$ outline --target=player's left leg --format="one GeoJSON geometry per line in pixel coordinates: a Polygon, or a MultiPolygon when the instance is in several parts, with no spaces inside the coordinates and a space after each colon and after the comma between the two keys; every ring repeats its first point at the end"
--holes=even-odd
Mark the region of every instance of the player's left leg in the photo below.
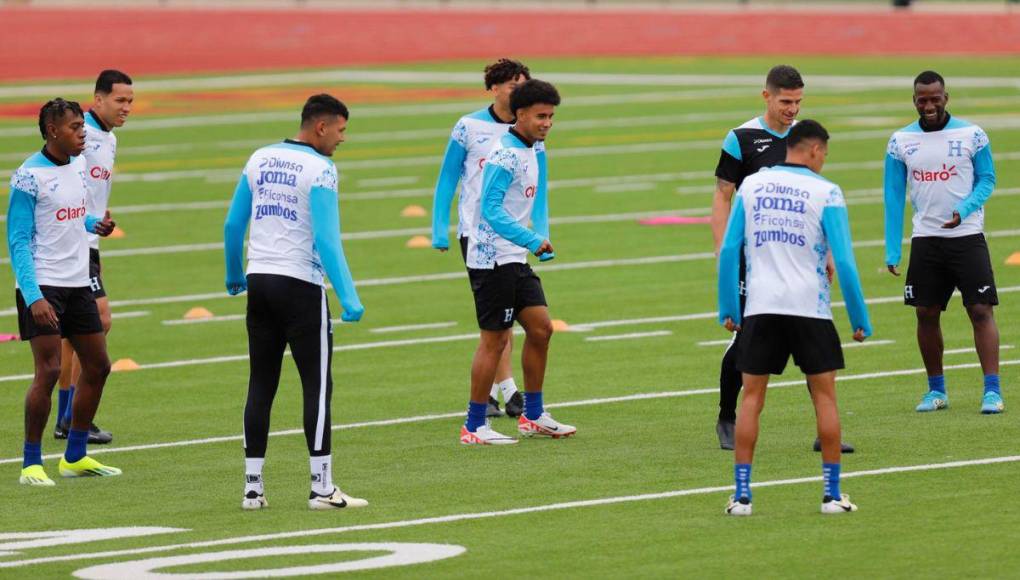
{"type": "Polygon", "coordinates": [[[751,475],[754,452],[758,438],[760,415],[764,407],[769,378],[769,374],[752,374],[744,373],[742,377],[743,395],[738,412],[735,428],[734,468],[735,492],[730,498],[725,511],[727,515],[742,516],[751,515],[752,511],[751,475]]]}
{"type": "Polygon", "coordinates": [[[856,511],[858,507],[851,503],[848,496],[840,492],[841,452],[841,429],[836,396],[835,379],[836,371],[806,375],[815,410],[818,436],[821,442],[822,448],[824,491],[821,512],[825,514],[832,514],[856,511]]]}
{"type": "Polygon", "coordinates": [[[107,351],[105,336],[98,321],[98,312],[94,305],[94,298],[89,296],[93,305],[92,310],[95,314],[95,319],[98,332],[83,334],[71,334],[70,340],[81,363],[81,372],[71,404],[72,412],[67,448],[59,463],[61,475],[65,477],[100,476],[115,476],[121,473],[120,469],[102,464],[87,455],[86,447],[93,418],[98,407],[111,366],[107,351]]]}
{"type": "Polygon", "coordinates": [[[1001,394],[999,378],[999,363],[1000,349],[999,332],[994,317],[993,305],[988,304],[973,304],[966,307],[968,315],[972,324],[975,344],[984,377],[984,391],[981,409],[982,414],[998,414],[1004,410],[1004,403],[1001,394]]]}
{"type": "Polygon", "coordinates": [[[984,376],[984,390],[981,409],[981,414],[998,414],[1004,410],[1004,403],[1001,395],[999,379],[999,333],[994,317],[993,307],[998,304],[997,293],[989,252],[983,234],[951,239],[952,244],[947,246],[951,266],[956,273],[956,277],[973,330],[975,345],[984,376]]]}

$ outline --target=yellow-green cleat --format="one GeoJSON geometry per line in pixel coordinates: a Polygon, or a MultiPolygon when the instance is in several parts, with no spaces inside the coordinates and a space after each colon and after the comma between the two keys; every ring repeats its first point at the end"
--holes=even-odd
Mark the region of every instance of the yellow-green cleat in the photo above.
{"type": "Polygon", "coordinates": [[[23,468],[18,482],[23,485],[38,486],[44,487],[49,486],[55,486],[55,482],[48,476],[44,470],[42,465],[32,465],[23,468]]]}
{"type": "Polygon", "coordinates": [[[122,471],[120,469],[102,464],[88,456],[86,456],[73,463],[67,462],[65,458],[61,457],[59,464],[59,470],[62,477],[108,477],[121,475],[122,471]]]}

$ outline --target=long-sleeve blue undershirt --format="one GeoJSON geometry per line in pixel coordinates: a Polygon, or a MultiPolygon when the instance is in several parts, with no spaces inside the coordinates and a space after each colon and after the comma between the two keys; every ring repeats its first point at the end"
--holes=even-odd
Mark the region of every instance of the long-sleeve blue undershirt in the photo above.
{"type": "Polygon", "coordinates": [[[906,188],[907,170],[906,166],[902,161],[887,153],[885,160],[884,181],[885,234],[886,264],[894,266],[900,263],[902,252],[902,245],[903,223],[906,199],[906,188]]]}
{"type": "Polygon", "coordinates": [[[511,172],[494,164],[486,164],[483,174],[482,195],[482,215],[494,231],[503,238],[534,253],[538,250],[544,240],[541,235],[519,224],[504,209],[503,204],[506,193],[513,181],[513,176],[511,172]]]}
{"type": "Polygon", "coordinates": [[[433,225],[432,244],[433,248],[449,249],[449,222],[452,202],[463,171],[463,167],[467,154],[465,147],[455,140],[451,138],[447,146],[434,193],[433,208],[433,225]]]}
{"type": "Polygon", "coordinates": [[[730,319],[738,326],[741,322],[741,314],[739,290],[739,273],[740,253],[743,249],[745,238],[745,215],[742,197],[738,194],[735,198],[726,230],[720,250],[718,272],[718,319],[720,324],[725,324],[726,319],[730,319]]]}
{"type": "Polygon", "coordinates": [[[955,209],[960,215],[961,220],[965,219],[984,204],[993,192],[996,182],[996,177],[990,144],[986,145],[973,156],[972,161],[974,172],[974,184],[971,194],[957,204],[955,209]]]}
{"type": "Polygon", "coordinates": [[[242,174],[235,189],[224,227],[224,240],[226,267],[226,288],[230,294],[235,295],[247,289],[244,270],[243,251],[245,234],[250,220],[252,208],[252,193],[246,175],[242,174]]]}
{"type": "Polygon", "coordinates": [[[332,284],[344,311],[343,319],[349,321],[358,320],[364,310],[354,284],[353,278],[346,260],[341,241],[340,219],[337,192],[325,187],[312,187],[310,197],[313,238],[323,267],[332,284]]]}
{"type": "Polygon", "coordinates": [[[26,305],[30,305],[43,298],[41,291],[37,282],[31,245],[35,229],[35,209],[36,201],[33,196],[17,188],[11,188],[7,219],[8,229],[7,236],[12,268],[26,305]]]}
{"type": "Polygon", "coordinates": [[[830,248],[852,328],[864,330],[865,338],[873,333],[857,269],[853,251],[847,210],[845,206],[829,206],[822,211],[822,226],[830,248]]]}

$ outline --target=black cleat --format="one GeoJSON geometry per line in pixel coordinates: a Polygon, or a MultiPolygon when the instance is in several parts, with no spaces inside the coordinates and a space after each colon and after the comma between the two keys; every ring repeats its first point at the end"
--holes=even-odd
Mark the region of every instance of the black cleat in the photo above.
{"type": "MultiPolygon", "coordinates": [[[[100,428],[93,423],[90,426],[89,431],[88,444],[99,445],[112,443],[113,437],[111,433],[100,428]]],[[[70,428],[67,421],[62,419],[57,422],[54,431],[54,439],[67,439],[70,428]]]]}
{"type": "Polygon", "coordinates": [[[716,430],[719,441],[720,448],[724,450],[734,450],[735,430],[735,422],[720,419],[717,421],[716,430]]]}
{"type": "Polygon", "coordinates": [[[498,401],[494,398],[490,396],[488,402],[486,414],[486,417],[500,417],[504,416],[504,412],[500,409],[498,401]]]}
{"type": "Polygon", "coordinates": [[[505,407],[506,415],[513,418],[518,418],[523,414],[524,408],[524,402],[523,397],[520,391],[516,391],[505,403],[505,407]]]}
{"type": "MultiPolygon", "coordinates": [[[[851,454],[855,452],[855,448],[852,444],[845,442],[841,442],[841,452],[845,454],[851,454]]],[[[821,452],[821,446],[820,439],[816,438],[816,439],[813,445],[813,450],[816,452],[821,452]]]]}

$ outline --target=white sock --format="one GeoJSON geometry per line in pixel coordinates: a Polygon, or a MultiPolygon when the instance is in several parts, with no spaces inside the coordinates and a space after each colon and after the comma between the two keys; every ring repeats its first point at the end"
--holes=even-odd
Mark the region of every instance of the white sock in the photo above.
{"type": "Polygon", "coordinates": [[[498,383],[493,383],[490,393],[490,397],[497,400],[498,402],[500,390],[499,385],[498,383]]]}
{"type": "Polygon", "coordinates": [[[311,481],[312,491],[320,495],[330,495],[333,491],[333,487],[331,469],[331,454],[324,456],[317,456],[310,457],[311,481]]]}
{"type": "Polygon", "coordinates": [[[504,402],[509,400],[518,390],[513,377],[511,377],[497,384],[502,394],[504,402]]]}
{"type": "Polygon", "coordinates": [[[264,491],[262,474],[265,458],[245,458],[245,493],[252,490],[256,491],[259,495],[264,495],[264,491]]]}

